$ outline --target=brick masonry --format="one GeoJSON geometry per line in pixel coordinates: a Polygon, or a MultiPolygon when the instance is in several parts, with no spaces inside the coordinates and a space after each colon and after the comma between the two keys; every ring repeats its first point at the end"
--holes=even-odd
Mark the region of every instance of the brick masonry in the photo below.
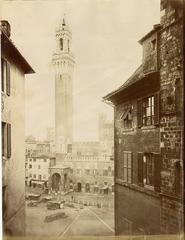
{"type": "Polygon", "coordinates": [[[162,156],[161,187],[161,232],[170,234],[184,231],[183,230],[183,217],[182,194],[181,190],[177,192],[177,186],[175,186],[176,171],[175,167],[177,162],[180,162],[179,177],[179,188],[182,189],[183,164],[182,153],[182,134],[183,128],[182,115],[183,103],[182,92],[178,91],[183,89],[183,37],[182,8],[181,1],[173,1],[161,1],[161,11],[162,15],[161,20],[162,29],[159,33],[159,62],[160,84],[160,99],[161,104],[160,132],[161,152],[162,156]],[[179,90],[177,87],[177,80],[179,85],[179,90]],[[178,97],[180,101],[176,101],[178,97]]]}
{"type": "Polygon", "coordinates": [[[183,160],[182,156],[183,132],[183,95],[182,91],[183,87],[183,35],[182,0],[161,0],[161,21],[160,25],[154,25],[153,31],[151,31],[139,41],[143,47],[142,71],[145,75],[134,73],[129,80],[119,90],[106,96],[105,99],[114,103],[115,107],[115,210],[115,229],[117,235],[126,234],[138,234],[138,229],[145,234],[179,234],[183,232],[183,189],[183,160]],[[161,165],[159,169],[159,174],[155,173],[160,179],[160,188],[147,189],[147,186],[142,187],[143,184],[138,184],[139,176],[139,171],[137,157],[139,152],[160,154],[161,165]],[[159,122],[154,126],[140,127],[138,120],[140,116],[137,99],[159,94],[159,122]],[[125,183],[123,173],[123,151],[129,151],[133,153],[132,164],[132,183],[125,183]],[[133,124],[131,129],[124,129],[122,115],[132,106],[132,122],[133,124]],[[158,71],[156,77],[152,78],[152,71],[158,71]],[[150,214],[146,217],[145,213],[150,210],[150,214]]]}

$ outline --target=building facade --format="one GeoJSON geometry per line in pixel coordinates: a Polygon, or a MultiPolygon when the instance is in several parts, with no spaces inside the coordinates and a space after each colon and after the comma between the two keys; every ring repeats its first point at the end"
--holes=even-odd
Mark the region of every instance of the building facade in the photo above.
{"type": "Polygon", "coordinates": [[[49,173],[49,168],[55,165],[55,159],[45,155],[39,155],[41,156],[33,157],[27,156],[26,159],[25,168],[26,172],[25,176],[26,178],[25,182],[26,186],[33,187],[33,188],[38,187],[45,189],[44,188],[48,187],[49,173]]]}
{"type": "Polygon", "coordinates": [[[78,192],[104,193],[110,193],[114,191],[114,162],[110,159],[110,155],[109,157],[105,156],[87,155],[83,155],[79,156],[74,154],[68,154],[63,162],[63,166],[70,167],[72,173],[71,178],[71,182],[73,185],[73,189],[78,192]]]}
{"type": "Polygon", "coordinates": [[[154,25],[153,29],[139,41],[143,48],[143,55],[142,64],[126,82],[117,90],[104,97],[104,100],[114,103],[115,135],[115,230],[117,235],[137,235],[182,234],[184,221],[183,202],[183,165],[182,144],[183,140],[182,136],[183,126],[183,56],[183,20],[182,12],[183,8],[182,1],[165,0],[161,0],[161,20],[160,24],[154,25]]]}
{"type": "Polygon", "coordinates": [[[25,74],[34,73],[33,69],[31,67],[15,46],[10,38],[10,24],[6,21],[1,21],[0,33],[1,35],[1,87],[2,109],[2,187],[3,197],[2,195],[3,209],[3,230],[5,234],[24,235],[25,229],[25,152],[25,115],[24,111],[25,107],[25,74]]]}
{"type": "Polygon", "coordinates": [[[54,150],[53,142],[51,142],[47,140],[40,141],[35,138],[33,138],[27,137],[25,141],[25,146],[26,150],[25,152],[26,156],[35,156],[46,155],[50,156],[54,155],[55,151],[54,150]]]}
{"type": "Polygon", "coordinates": [[[53,56],[53,59],[52,59],[55,71],[55,137],[56,153],[68,153],[68,145],[71,146],[73,139],[73,77],[74,63],[74,59],[73,55],[71,51],[71,43],[72,35],[70,30],[64,19],[57,29],[56,34],[57,49],[53,56]]]}

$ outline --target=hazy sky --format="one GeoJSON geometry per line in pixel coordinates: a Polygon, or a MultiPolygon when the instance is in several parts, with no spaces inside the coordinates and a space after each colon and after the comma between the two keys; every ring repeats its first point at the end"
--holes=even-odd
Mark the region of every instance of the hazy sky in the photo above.
{"type": "Polygon", "coordinates": [[[11,38],[17,47],[30,63],[36,72],[36,74],[26,75],[26,134],[42,138],[46,137],[46,128],[54,126],[54,79],[53,70],[51,64],[52,54],[55,50],[55,30],[65,13],[66,21],[70,26],[73,35],[72,46],[76,61],[74,76],[74,136],[75,140],[96,140],[98,136],[97,132],[98,122],[98,114],[101,112],[106,112],[111,116],[113,109],[102,102],[101,98],[108,93],[120,86],[133,72],[141,63],[142,55],[142,49],[138,42],[141,37],[151,30],[154,24],[159,23],[160,9],[160,0],[57,0],[53,0],[17,1],[1,1],[1,14],[2,18],[8,20],[11,25],[11,38]]]}

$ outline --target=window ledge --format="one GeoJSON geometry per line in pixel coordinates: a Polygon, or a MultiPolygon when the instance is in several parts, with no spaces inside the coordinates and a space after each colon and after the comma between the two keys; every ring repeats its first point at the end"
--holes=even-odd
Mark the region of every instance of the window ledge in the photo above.
{"type": "Polygon", "coordinates": [[[141,192],[141,193],[149,195],[155,197],[159,197],[160,195],[159,193],[154,190],[154,187],[151,191],[150,185],[149,188],[145,187],[146,186],[142,187],[136,184],[130,184],[125,182],[121,179],[117,179],[116,178],[115,183],[123,186],[133,190],[136,191],[141,192]]]}
{"type": "Polygon", "coordinates": [[[141,130],[151,130],[156,129],[158,128],[154,125],[149,125],[151,126],[145,126],[141,127],[141,130]]]}
{"type": "Polygon", "coordinates": [[[124,129],[123,128],[122,133],[133,132],[134,132],[134,128],[129,128],[131,129],[124,129]]]}

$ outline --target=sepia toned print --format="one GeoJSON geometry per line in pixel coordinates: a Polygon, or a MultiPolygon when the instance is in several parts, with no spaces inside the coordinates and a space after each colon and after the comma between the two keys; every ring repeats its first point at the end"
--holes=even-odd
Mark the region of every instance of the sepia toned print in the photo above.
{"type": "Polygon", "coordinates": [[[184,206],[183,117],[183,65],[184,61],[183,38],[183,12],[184,4],[182,0],[133,0],[129,1],[95,0],[63,0],[59,1],[5,1],[1,3],[2,13],[0,29],[1,35],[1,87],[2,183],[2,238],[7,239],[129,239],[184,239],[184,206]]]}

